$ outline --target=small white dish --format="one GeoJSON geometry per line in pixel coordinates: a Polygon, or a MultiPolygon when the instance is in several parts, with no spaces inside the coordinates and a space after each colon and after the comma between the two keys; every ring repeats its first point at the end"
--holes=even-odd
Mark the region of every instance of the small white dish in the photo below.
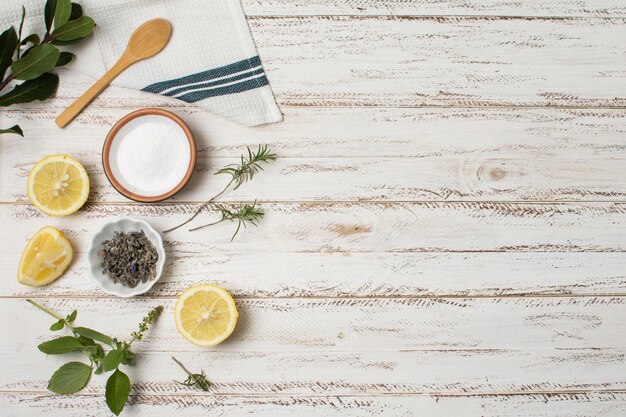
{"type": "Polygon", "coordinates": [[[87,257],[90,275],[104,292],[121,297],[126,298],[131,297],[145,293],[150,290],[157,281],[161,278],[164,268],[166,256],[163,241],[160,234],[145,221],[128,217],[124,217],[113,221],[107,222],[92,238],[88,250],[87,257]],[[158,258],[156,266],[156,277],[148,282],[138,284],[134,289],[114,282],[104,273],[98,253],[102,246],[102,242],[113,238],[115,232],[135,232],[143,230],[146,236],[155,247],[158,254],[158,258]]]}

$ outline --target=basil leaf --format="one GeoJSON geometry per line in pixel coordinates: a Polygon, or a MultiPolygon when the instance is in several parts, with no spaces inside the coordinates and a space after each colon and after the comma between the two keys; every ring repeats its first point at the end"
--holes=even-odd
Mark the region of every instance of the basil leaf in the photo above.
{"type": "Polygon", "coordinates": [[[92,368],[84,363],[78,362],[69,362],[60,367],[52,376],[48,385],[48,389],[53,392],[60,394],[68,394],[77,392],[84,388],[89,380],[91,374],[92,368]]]}
{"type": "Polygon", "coordinates": [[[47,0],[47,1],[44,8],[44,17],[46,29],[49,32],[52,26],[52,24],[56,7],[56,0],[47,0]]]}
{"type": "Polygon", "coordinates": [[[100,342],[108,345],[112,345],[112,338],[92,329],[84,327],[74,327],[74,331],[80,335],[100,342]]]}
{"type": "Polygon", "coordinates": [[[37,100],[43,100],[48,98],[53,95],[56,90],[59,81],[57,75],[49,73],[47,73],[35,79],[27,81],[15,87],[8,93],[0,97],[0,107],[14,104],[30,102],[37,100]]]}
{"type": "Polygon", "coordinates": [[[19,125],[15,125],[7,129],[0,129],[0,134],[4,134],[9,133],[17,134],[23,137],[24,135],[22,130],[19,125]]]}
{"type": "Polygon", "coordinates": [[[66,321],[71,322],[75,321],[75,320],[77,316],[77,310],[74,310],[71,314],[67,316],[66,321]]]}
{"type": "Polygon", "coordinates": [[[124,352],[123,358],[121,363],[127,365],[131,365],[135,357],[135,354],[130,351],[126,350],[124,352]]]}
{"type": "Polygon", "coordinates": [[[49,354],[63,354],[75,351],[82,350],[83,346],[78,339],[72,336],[64,336],[45,342],[38,345],[38,349],[44,353],[49,354]]]}
{"type": "Polygon", "coordinates": [[[0,35],[0,78],[4,79],[4,74],[11,64],[13,55],[18,45],[18,39],[17,34],[14,28],[10,27],[0,35]]]}
{"type": "Polygon", "coordinates": [[[124,357],[124,351],[116,350],[110,350],[104,358],[102,364],[104,370],[108,372],[117,368],[123,359],[124,357]]]}
{"type": "Polygon", "coordinates": [[[51,36],[57,41],[66,42],[84,38],[92,33],[95,23],[91,17],[86,16],[82,16],[76,20],[71,21],[55,29],[51,36]]]}
{"type": "Polygon", "coordinates": [[[64,328],[65,323],[64,320],[61,319],[50,326],[50,330],[53,331],[58,331],[64,328]]]}
{"type": "Polygon", "coordinates": [[[68,22],[71,14],[71,0],[57,0],[54,15],[54,27],[57,28],[62,26],[68,22]]]}
{"type": "Polygon", "coordinates": [[[54,46],[47,44],[44,44],[34,47],[28,55],[14,62],[11,66],[12,73],[15,79],[22,80],[32,80],[53,69],[60,55],[59,50],[54,46]]]}
{"type": "Polygon", "coordinates": [[[63,66],[67,64],[72,61],[75,57],[75,55],[69,52],[64,51],[60,53],[60,56],[55,66],[58,67],[63,66]]]}
{"type": "Polygon", "coordinates": [[[109,408],[115,415],[119,415],[123,409],[128,399],[131,386],[130,381],[127,375],[117,369],[107,380],[105,395],[107,404],[109,408]]]}
{"type": "Polygon", "coordinates": [[[25,45],[30,42],[31,43],[35,46],[39,45],[40,44],[40,40],[39,36],[35,34],[31,34],[25,38],[20,42],[20,45],[25,45]]]}
{"type": "Polygon", "coordinates": [[[83,10],[81,5],[76,3],[71,3],[71,11],[69,19],[70,21],[75,20],[79,18],[83,15],[83,10]]]}

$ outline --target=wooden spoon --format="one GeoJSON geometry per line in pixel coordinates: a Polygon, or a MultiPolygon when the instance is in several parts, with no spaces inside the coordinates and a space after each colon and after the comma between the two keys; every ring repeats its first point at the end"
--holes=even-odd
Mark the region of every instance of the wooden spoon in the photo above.
{"type": "Polygon", "coordinates": [[[101,92],[122,72],[130,66],[139,61],[153,56],[160,52],[168,43],[171,33],[171,25],[166,19],[153,19],[144,23],[133,32],[130,38],[125,51],[117,62],[90,88],[56,118],[56,124],[61,128],[65,127],[69,123],[101,92]]]}

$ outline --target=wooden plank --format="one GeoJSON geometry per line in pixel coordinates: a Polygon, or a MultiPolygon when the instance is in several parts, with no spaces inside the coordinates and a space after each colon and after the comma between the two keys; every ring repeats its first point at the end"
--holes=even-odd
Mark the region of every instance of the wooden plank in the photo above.
{"type": "MultiPolygon", "coordinates": [[[[351,203],[268,203],[262,205],[267,213],[259,228],[247,228],[231,243],[234,225],[223,223],[210,230],[189,232],[182,228],[165,235],[166,248],[194,248],[200,250],[235,253],[254,251],[268,255],[268,262],[273,253],[290,252],[323,254],[337,252],[348,255],[354,252],[562,252],[623,252],[626,248],[623,237],[626,225],[626,204],[614,203],[549,203],[351,203]]],[[[88,205],[70,217],[50,219],[31,205],[5,205],[0,206],[1,231],[6,247],[22,248],[28,237],[43,226],[52,224],[62,229],[77,247],[87,247],[91,237],[106,221],[123,216],[132,216],[146,219],[158,230],[164,230],[181,222],[197,209],[198,204],[170,204],[88,205]]],[[[203,215],[193,225],[215,220],[215,216],[203,215]]]]}
{"type": "Polygon", "coordinates": [[[532,106],[625,107],[626,103],[626,84],[624,80],[626,57],[622,41],[626,34],[626,19],[582,18],[560,19],[525,18],[389,17],[317,17],[263,17],[250,19],[249,23],[273,89],[281,105],[330,106],[532,106]]]}
{"type": "MultiPolygon", "coordinates": [[[[181,240],[181,245],[168,247],[168,267],[165,274],[149,293],[149,297],[176,297],[194,282],[207,280],[229,288],[232,294],[239,297],[389,297],[464,296],[468,297],[558,295],[588,296],[597,295],[625,295],[626,277],[622,269],[624,253],[531,253],[509,252],[487,253],[482,252],[444,253],[346,253],[331,250],[314,253],[275,252],[270,258],[267,253],[218,251],[208,250],[192,243],[186,244],[181,240]]],[[[75,260],[64,276],[53,284],[35,289],[18,284],[15,278],[17,263],[27,235],[23,235],[19,246],[6,247],[0,266],[0,296],[36,297],[74,296],[96,298],[104,295],[90,278],[86,263],[86,242],[75,246],[75,260]]]]}
{"type": "Polygon", "coordinates": [[[626,16],[626,8],[621,0],[521,0],[512,2],[503,0],[427,0],[394,0],[390,1],[370,0],[349,0],[345,1],[329,0],[242,0],[247,15],[251,16],[292,15],[431,15],[436,16],[459,15],[470,15],[483,16],[487,15],[506,16],[626,16]]]}
{"type": "MultiPolygon", "coordinates": [[[[175,109],[189,123],[196,135],[199,150],[197,171],[188,187],[172,199],[180,201],[199,200],[218,192],[228,178],[211,176],[219,167],[237,159],[246,146],[267,142],[281,157],[251,184],[226,195],[230,199],[295,201],[334,200],[583,200],[623,200],[626,196],[626,162],[618,155],[626,149],[626,112],[618,110],[530,109],[457,109],[285,108],[285,123],[253,129],[237,126],[192,107],[175,109]]],[[[92,184],[91,201],[127,201],[110,186],[103,172],[99,145],[112,125],[131,109],[103,107],[90,108],[59,135],[50,135],[57,109],[8,110],[0,118],[3,125],[19,124],[26,129],[26,140],[7,140],[3,142],[0,160],[5,174],[0,177],[0,201],[28,201],[25,191],[26,178],[31,167],[44,155],[64,152],[79,158],[88,168],[92,184]]]]}
{"type": "MultiPolygon", "coordinates": [[[[202,367],[215,384],[212,391],[217,394],[260,395],[284,394],[299,395],[372,395],[393,393],[410,394],[476,394],[497,393],[510,394],[624,389],[626,385],[623,374],[626,369],[625,348],[596,351],[579,350],[481,351],[403,351],[315,353],[309,352],[256,352],[248,349],[244,352],[226,352],[176,353],[176,357],[193,369],[202,367]]],[[[173,378],[184,378],[183,372],[173,363],[168,352],[140,352],[135,366],[123,368],[134,383],[137,392],[150,395],[193,394],[194,390],[174,384],[173,378]]],[[[2,391],[30,391],[45,392],[50,375],[66,361],[82,359],[78,356],[45,358],[40,352],[33,351],[27,362],[18,354],[3,354],[2,358],[5,362],[3,379],[9,383],[2,385],[2,391]]],[[[95,376],[83,392],[104,394],[105,377],[95,376]]]]}
{"type": "MultiPolygon", "coordinates": [[[[542,394],[526,394],[510,396],[492,395],[468,396],[451,396],[432,395],[426,396],[402,396],[396,395],[374,396],[312,396],[274,395],[252,396],[184,395],[169,396],[132,393],[126,413],[137,415],[148,415],[158,417],[203,415],[210,417],[251,414],[279,417],[306,416],[324,416],[361,417],[365,415],[396,416],[411,416],[417,411],[432,417],[446,417],[458,415],[460,409],[464,417],[498,417],[504,415],[515,417],[562,417],[619,416],[626,413],[626,394],[622,392],[601,393],[601,392],[588,393],[542,394]]],[[[61,410],[65,417],[84,417],[87,409],[90,417],[110,417],[102,395],[81,395],[61,396],[48,393],[12,393],[0,392],[0,402],[9,405],[8,417],[32,417],[53,415],[61,410]]]]}
{"type": "MultiPolygon", "coordinates": [[[[236,298],[240,316],[237,329],[227,342],[210,351],[221,352],[266,352],[270,354],[294,351],[316,353],[401,351],[406,350],[480,351],[484,355],[493,350],[512,351],[516,350],[587,349],[590,358],[595,357],[592,351],[626,347],[626,333],[622,318],[626,310],[626,297],[547,297],[457,298],[390,298],[288,299],[236,298]]],[[[166,310],[149,338],[136,347],[141,351],[170,352],[210,352],[185,341],[176,330],[172,312],[176,298],[152,299],[140,297],[131,301],[117,298],[78,298],[56,297],[52,299],[37,299],[39,303],[61,314],[68,314],[76,308],[79,312],[78,324],[106,331],[117,338],[125,338],[134,330],[148,310],[157,305],[163,305],[166,310]]],[[[39,353],[35,345],[57,335],[48,328],[54,321],[21,298],[2,298],[0,302],[0,311],[9,324],[27,320],[30,326],[7,326],[1,352],[24,356],[18,361],[33,361],[33,355],[23,355],[27,345],[34,355],[39,353]]],[[[214,281],[203,277],[187,285],[214,281]]],[[[626,360],[617,356],[616,361],[626,360]]]]}

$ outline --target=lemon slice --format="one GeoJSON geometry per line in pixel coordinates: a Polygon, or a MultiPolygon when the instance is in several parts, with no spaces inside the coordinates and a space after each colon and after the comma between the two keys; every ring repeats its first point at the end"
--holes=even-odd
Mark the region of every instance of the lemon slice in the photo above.
{"type": "Polygon", "coordinates": [[[22,254],[18,268],[18,282],[30,286],[40,286],[45,285],[55,280],[62,275],[72,260],[73,254],[72,246],[65,236],[58,229],[48,226],[41,229],[31,238],[22,254]]]}
{"type": "Polygon", "coordinates": [[[187,289],[179,298],[176,304],[174,312],[177,329],[184,338],[197,345],[205,347],[215,346],[230,336],[236,326],[238,315],[234,300],[227,291],[220,287],[208,284],[200,284],[187,289]]]}
{"type": "Polygon", "coordinates": [[[49,155],[44,158],[33,167],[28,178],[27,190],[30,201],[40,210],[49,216],[65,216],[73,213],[82,207],[87,199],[89,192],[89,178],[84,168],[77,160],[66,155],[49,155]]]}

